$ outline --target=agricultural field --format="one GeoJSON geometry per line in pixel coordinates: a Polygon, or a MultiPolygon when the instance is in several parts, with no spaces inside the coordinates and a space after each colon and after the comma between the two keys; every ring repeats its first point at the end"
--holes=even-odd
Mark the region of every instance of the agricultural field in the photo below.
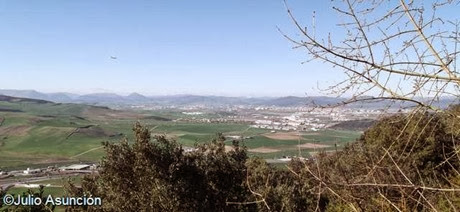
{"type": "Polygon", "coordinates": [[[31,167],[51,165],[81,161],[96,161],[102,156],[101,142],[108,140],[113,141],[119,140],[122,136],[131,134],[130,129],[134,121],[143,115],[129,112],[117,111],[106,108],[75,104],[57,104],[49,102],[44,102],[24,100],[19,101],[0,101],[0,169],[4,169],[8,167],[18,167],[27,165],[31,167]]]}
{"type": "Polygon", "coordinates": [[[352,131],[326,130],[314,132],[271,132],[271,130],[251,128],[246,124],[228,123],[203,123],[183,122],[179,121],[183,114],[176,111],[123,111],[113,110],[108,108],[77,104],[57,104],[45,101],[22,99],[18,98],[14,101],[0,101],[0,169],[7,170],[30,167],[31,168],[74,163],[79,162],[98,162],[104,153],[101,143],[105,141],[116,142],[125,137],[132,139],[132,126],[137,120],[150,129],[153,135],[163,135],[176,140],[184,146],[192,147],[197,143],[207,142],[216,137],[217,132],[229,137],[226,142],[230,147],[233,138],[238,137],[244,138],[242,143],[246,146],[250,155],[270,159],[280,158],[284,156],[309,156],[310,152],[331,151],[342,148],[345,143],[353,141],[360,136],[360,132],[352,131]]]}
{"type": "Polygon", "coordinates": [[[244,143],[247,147],[250,154],[258,156],[267,159],[276,159],[285,156],[297,156],[306,157],[311,156],[310,152],[340,150],[346,143],[355,141],[360,136],[360,132],[348,131],[322,130],[323,131],[311,132],[313,133],[305,132],[301,133],[295,132],[279,132],[271,133],[271,132],[259,134],[250,139],[246,139],[244,143]]]}
{"type": "MultiPolygon", "coordinates": [[[[215,137],[217,132],[221,132],[225,136],[229,137],[238,136],[244,138],[242,142],[247,148],[249,155],[256,156],[267,159],[273,159],[280,158],[284,156],[301,156],[306,157],[310,155],[309,152],[340,150],[346,143],[355,141],[361,134],[360,132],[352,131],[326,130],[308,133],[288,132],[272,132],[268,130],[252,128],[246,125],[240,124],[193,124],[189,123],[183,124],[168,124],[170,123],[151,128],[154,134],[163,134],[175,139],[185,146],[191,147],[196,143],[201,143],[209,141],[215,137]]],[[[228,138],[226,142],[228,146],[231,146],[232,138],[228,138]]]]}

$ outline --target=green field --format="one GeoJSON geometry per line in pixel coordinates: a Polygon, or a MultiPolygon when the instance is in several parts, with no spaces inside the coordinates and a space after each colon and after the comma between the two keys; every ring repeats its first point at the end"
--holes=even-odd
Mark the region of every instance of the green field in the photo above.
{"type": "MultiPolygon", "coordinates": [[[[245,124],[223,123],[188,123],[171,121],[185,116],[181,113],[176,111],[118,111],[107,108],[75,104],[63,104],[28,102],[27,101],[13,102],[0,101],[0,169],[8,169],[31,167],[44,167],[52,165],[80,162],[97,162],[105,154],[100,144],[104,141],[116,142],[125,137],[132,140],[132,128],[134,123],[139,120],[143,125],[151,129],[152,134],[163,135],[176,140],[185,146],[191,147],[198,143],[210,141],[220,132],[227,136],[236,136],[251,137],[242,141],[248,149],[248,154],[270,159],[296,155],[308,156],[309,152],[326,151],[334,150],[342,147],[344,143],[353,141],[360,136],[360,132],[328,130],[320,131],[313,134],[305,134],[296,139],[275,139],[271,137],[269,130],[250,128],[245,124]],[[310,148],[302,148],[298,146],[307,143],[328,145],[320,149],[310,148]]],[[[204,114],[199,116],[220,116],[216,113],[209,115],[204,114]]],[[[231,141],[227,140],[228,145],[231,145],[231,141]]]]}

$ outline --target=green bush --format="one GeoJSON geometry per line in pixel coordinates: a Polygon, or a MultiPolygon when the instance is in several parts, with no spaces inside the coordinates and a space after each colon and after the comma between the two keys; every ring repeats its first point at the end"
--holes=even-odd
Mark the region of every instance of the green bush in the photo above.
{"type": "MultiPolygon", "coordinates": [[[[451,178],[457,177],[460,166],[459,160],[455,155],[460,144],[460,137],[451,133],[452,129],[446,126],[446,120],[442,115],[427,113],[416,113],[407,115],[398,115],[385,118],[376,123],[373,127],[366,131],[358,141],[345,147],[343,151],[330,155],[322,155],[318,160],[318,164],[314,163],[309,164],[310,170],[318,170],[313,173],[320,177],[330,189],[326,194],[331,201],[329,209],[345,207],[359,209],[366,211],[385,210],[393,210],[397,208],[405,210],[432,210],[436,203],[452,193],[436,190],[436,188],[460,188],[451,178]]],[[[451,204],[450,210],[454,209],[451,204]]]]}

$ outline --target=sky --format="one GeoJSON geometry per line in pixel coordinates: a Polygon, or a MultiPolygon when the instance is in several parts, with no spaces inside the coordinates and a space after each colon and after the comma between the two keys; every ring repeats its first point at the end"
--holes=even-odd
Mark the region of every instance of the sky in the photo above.
{"type": "MultiPolygon", "coordinates": [[[[81,94],[99,92],[112,92],[122,94],[136,92],[147,95],[196,94],[234,96],[251,96],[322,95],[318,89],[340,80],[341,72],[325,64],[318,62],[302,64],[308,57],[305,51],[292,49],[293,45],[278,32],[277,27],[293,37],[300,36],[288,16],[282,0],[183,1],[175,0],[96,0],[63,1],[59,0],[0,0],[0,89],[32,89],[44,92],[71,92],[81,94]]],[[[321,22],[317,32],[326,34],[337,21],[338,16],[331,13],[330,1],[290,0],[289,4],[298,18],[307,22],[311,21],[312,13],[316,11],[316,20],[321,22]]]]}

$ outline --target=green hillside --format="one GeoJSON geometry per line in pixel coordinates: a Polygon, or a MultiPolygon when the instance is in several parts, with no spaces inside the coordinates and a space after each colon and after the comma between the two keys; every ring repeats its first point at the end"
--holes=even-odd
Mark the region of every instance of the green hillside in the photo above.
{"type": "Polygon", "coordinates": [[[25,164],[49,164],[82,160],[98,160],[102,153],[99,148],[102,141],[111,140],[119,140],[122,135],[129,133],[133,122],[140,114],[112,110],[107,108],[75,104],[57,104],[45,101],[19,98],[0,98],[0,168],[15,166],[19,166],[25,164]],[[81,153],[95,148],[94,152],[88,152],[88,154],[78,155],[81,153]]]}
{"type": "MultiPolygon", "coordinates": [[[[159,111],[118,111],[107,108],[78,104],[58,104],[47,101],[0,96],[0,169],[9,169],[21,167],[45,167],[51,165],[73,163],[81,161],[96,162],[105,154],[100,144],[104,141],[118,141],[125,137],[132,140],[132,126],[137,121],[150,128],[152,133],[156,135],[166,135],[170,138],[175,139],[185,146],[192,147],[197,143],[208,142],[219,132],[227,136],[240,136],[245,138],[243,143],[247,146],[249,154],[271,159],[287,155],[291,156],[295,155],[308,156],[310,152],[335,150],[336,146],[341,147],[343,143],[354,141],[360,134],[359,132],[349,131],[326,130],[313,133],[304,133],[296,137],[295,132],[283,132],[271,133],[270,130],[250,128],[247,124],[223,123],[195,123],[174,121],[184,115],[179,112],[163,110],[159,111]]],[[[231,147],[231,137],[226,141],[231,147]]]]}

